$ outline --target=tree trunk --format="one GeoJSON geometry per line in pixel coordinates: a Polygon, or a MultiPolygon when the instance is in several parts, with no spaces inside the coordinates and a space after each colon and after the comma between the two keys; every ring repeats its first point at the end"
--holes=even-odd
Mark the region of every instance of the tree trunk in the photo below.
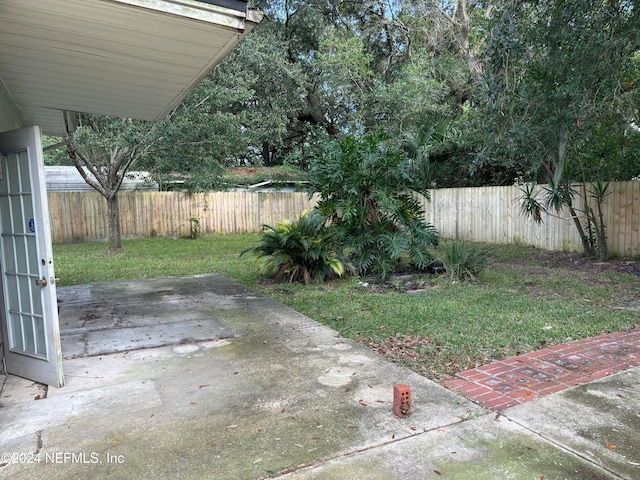
{"type": "Polygon", "coordinates": [[[307,122],[316,125],[322,126],[329,135],[334,138],[340,134],[340,129],[328,119],[326,117],[313,91],[308,91],[306,97],[306,109],[297,116],[298,120],[307,122]]]}
{"type": "Polygon", "coordinates": [[[479,63],[471,50],[469,39],[470,31],[469,19],[466,7],[466,0],[459,0],[456,12],[460,29],[460,46],[465,60],[472,77],[476,82],[480,80],[482,74],[482,70],[479,63]]]}
{"type": "Polygon", "coordinates": [[[599,261],[603,262],[607,260],[608,256],[608,250],[606,242],[606,231],[605,227],[603,214],[602,209],[602,203],[601,199],[598,199],[597,204],[600,224],[598,226],[598,241],[599,261]]]}
{"type": "Polygon", "coordinates": [[[568,208],[573,221],[580,236],[582,241],[582,244],[585,256],[589,257],[593,257],[594,253],[588,240],[581,223],[579,218],[575,210],[571,204],[567,204],[568,208]]]}
{"type": "Polygon", "coordinates": [[[109,252],[118,253],[123,251],[121,239],[118,199],[117,195],[127,171],[136,159],[135,150],[127,147],[113,149],[110,153],[109,161],[106,170],[98,158],[87,157],[80,151],[75,143],[71,142],[67,147],[67,152],[83,179],[106,199],[108,208],[109,252]],[[86,166],[94,178],[90,177],[82,166],[86,166]]]}
{"type": "Polygon", "coordinates": [[[123,250],[121,240],[120,222],[118,200],[117,192],[116,193],[107,198],[108,212],[109,242],[109,251],[113,253],[121,253],[123,250]]]}
{"type": "Polygon", "coordinates": [[[588,219],[593,223],[596,236],[596,243],[598,254],[598,261],[603,262],[607,260],[608,256],[608,251],[606,243],[606,229],[604,221],[601,203],[601,199],[596,198],[598,213],[598,219],[592,209],[587,212],[588,219]]]}

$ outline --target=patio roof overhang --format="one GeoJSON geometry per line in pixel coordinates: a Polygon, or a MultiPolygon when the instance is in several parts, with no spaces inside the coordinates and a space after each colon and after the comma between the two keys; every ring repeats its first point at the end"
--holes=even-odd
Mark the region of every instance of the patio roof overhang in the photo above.
{"type": "Polygon", "coordinates": [[[247,9],[247,2],[239,0],[213,0],[204,2],[192,0],[3,0],[0,4],[0,107],[14,119],[14,126],[40,125],[46,134],[64,136],[74,128],[76,111],[157,121],[167,115],[197,83],[213,69],[262,18],[262,13],[247,9]]]}

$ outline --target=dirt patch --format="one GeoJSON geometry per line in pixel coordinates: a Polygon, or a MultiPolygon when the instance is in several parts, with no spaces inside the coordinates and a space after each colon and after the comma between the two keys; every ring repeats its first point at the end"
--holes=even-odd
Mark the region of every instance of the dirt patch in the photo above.
{"type": "MultiPolygon", "coordinates": [[[[636,260],[621,258],[617,258],[611,259],[605,262],[600,262],[585,257],[578,253],[557,252],[534,249],[531,257],[531,261],[538,265],[550,268],[570,269],[576,271],[581,271],[595,274],[612,273],[624,273],[640,277],[640,261],[636,260]]],[[[513,262],[513,264],[519,264],[519,259],[513,262]]]]}
{"type": "Polygon", "coordinates": [[[490,268],[500,272],[518,272],[518,283],[526,286],[524,293],[535,298],[549,297],[578,298],[582,296],[582,289],[590,287],[603,287],[609,292],[600,299],[607,306],[619,307],[640,299],[640,261],[633,259],[615,258],[605,262],[598,262],[576,253],[546,251],[532,248],[528,254],[511,258],[498,258],[490,268]],[[577,287],[579,283],[583,288],[577,287]]]}

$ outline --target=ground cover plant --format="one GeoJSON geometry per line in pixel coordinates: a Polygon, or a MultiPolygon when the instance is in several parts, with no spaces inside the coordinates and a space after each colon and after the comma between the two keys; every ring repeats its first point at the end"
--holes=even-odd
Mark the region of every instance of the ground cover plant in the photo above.
{"type": "Polygon", "coordinates": [[[125,254],[107,254],[107,243],[88,243],[73,245],[53,245],[56,273],[63,285],[112,280],[190,275],[217,272],[231,277],[262,294],[269,296],[369,347],[392,360],[434,379],[490,361],[589,336],[632,328],[640,324],[640,314],[629,307],[640,303],[640,261],[617,259],[604,263],[595,263],[576,253],[548,252],[524,246],[488,246],[492,261],[490,267],[469,281],[459,282],[446,275],[415,277],[409,281],[388,279],[386,284],[371,283],[359,278],[329,281],[318,285],[261,283],[253,257],[239,255],[243,250],[258,245],[259,235],[202,236],[195,240],[155,238],[124,241],[125,254]]]}
{"type": "Polygon", "coordinates": [[[260,274],[278,281],[301,282],[308,284],[312,282],[321,283],[326,279],[330,277],[342,276],[350,266],[346,258],[340,253],[341,249],[335,239],[335,231],[325,227],[327,220],[318,210],[304,211],[295,221],[280,221],[275,227],[267,225],[263,226],[263,233],[259,245],[244,250],[241,254],[250,253],[262,261],[258,270],[260,274]]]}

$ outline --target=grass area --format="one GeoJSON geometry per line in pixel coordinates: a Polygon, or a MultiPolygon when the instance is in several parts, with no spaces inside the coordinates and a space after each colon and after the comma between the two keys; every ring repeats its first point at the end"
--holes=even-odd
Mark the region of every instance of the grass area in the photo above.
{"type": "Polygon", "coordinates": [[[433,379],[496,359],[523,353],[555,344],[608,332],[623,330],[640,325],[640,314],[621,308],[640,299],[640,269],[633,263],[617,260],[604,265],[589,262],[574,254],[551,252],[520,246],[491,246],[492,264],[476,281],[462,283],[439,277],[419,278],[419,294],[408,294],[404,285],[398,282],[385,285],[363,285],[360,279],[349,279],[311,286],[260,283],[252,256],[238,257],[241,251],[259,241],[256,235],[238,236],[204,236],[197,239],[141,239],[122,242],[126,253],[118,255],[106,254],[106,243],[91,243],[53,246],[56,271],[62,285],[114,280],[188,275],[219,272],[280,301],[351,338],[358,340],[391,359],[433,379]]]}
{"type": "Polygon", "coordinates": [[[151,238],[123,241],[124,254],[111,254],[107,252],[108,244],[100,242],[68,245],[54,245],[54,261],[56,268],[56,276],[61,279],[60,286],[105,281],[191,275],[218,272],[233,278],[244,284],[252,286],[257,285],[258,277],[253,266],[253,260],[248,256],[239,257],[239,253],[259,238],[255,235],[238,235],[236,236],[201,236],[194,240],[183,238],[172,239],[164,238],[151,238]]]}

